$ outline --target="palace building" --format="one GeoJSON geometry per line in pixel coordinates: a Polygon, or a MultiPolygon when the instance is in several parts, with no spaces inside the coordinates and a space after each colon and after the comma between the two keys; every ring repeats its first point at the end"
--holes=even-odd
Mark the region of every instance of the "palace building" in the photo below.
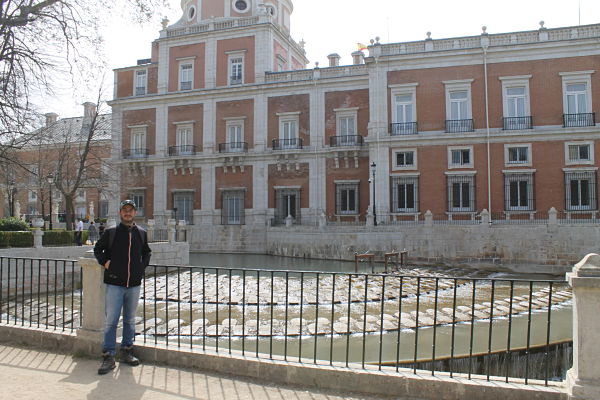
{"type": "MultiPolygon", "coordinates": [[[[420,223],[429,211],[435,221],[476,222],[486,209],[494,221],[545,219],[553,207],[563,219],[597,219],[597,191],[600,127],[595,118],[600,101],[600,25],[545,29],[491,35],[484,30],[475,36],[385,44],[373,39],[366,52],[353,52],[353,65],[339,65],[339,54],[329,55],[329,66],[309,68],[303,45],[290,38],[292,0],[182,0],[182,18],[171,26],[165,19],[158,38],[151,44],[151,57],[132,66],[116,69],[112,115],[112,164],[120,167],[119,198],[132,198],[139,206],[140,223],[152,218],[159,227],[172,218],[186,223],[192,248],[210,248],[230,251],[256,249],[268,230],[277,226],[319,228],[325,226],[387,226],[420,223]]],[[[118,198],[108,208],[116,213],[118,198]]]]}

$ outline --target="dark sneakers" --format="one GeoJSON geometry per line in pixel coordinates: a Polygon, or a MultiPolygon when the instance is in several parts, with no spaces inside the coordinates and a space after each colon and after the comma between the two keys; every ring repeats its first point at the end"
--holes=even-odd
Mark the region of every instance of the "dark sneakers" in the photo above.
{"type": "Polygon", "coordinates": [[[136,366],[140,364],[140,360],[133,354],[133,347],[123,347],[125,348],[121,348],[120,361],[120,362],[125,363],[131,366],[136,366]]]}
{"type": "Polygon", "coordinates": [[[102,375],[106,374],[115,368],[115,360],[113,356],[109,354],[104,354],[102,363],[99,369],[98,370],[98,375],[102,375]]]}

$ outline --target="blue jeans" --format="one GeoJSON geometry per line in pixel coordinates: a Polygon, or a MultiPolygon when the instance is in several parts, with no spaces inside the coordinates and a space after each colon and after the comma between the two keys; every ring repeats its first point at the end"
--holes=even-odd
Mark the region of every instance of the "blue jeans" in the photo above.
{"type": "Polygon", "coordinates": [[[132,347],[135,333],[135,321],[136,311],[140,295],[140,286],[130,287],[125,287],[107,284],[105,292],[105,323],[103,343],[103,353],[107,353],[114,356],[116,353],[116,338],[118,321],[123,310],[123,331],[121,347],[132,347]]]}

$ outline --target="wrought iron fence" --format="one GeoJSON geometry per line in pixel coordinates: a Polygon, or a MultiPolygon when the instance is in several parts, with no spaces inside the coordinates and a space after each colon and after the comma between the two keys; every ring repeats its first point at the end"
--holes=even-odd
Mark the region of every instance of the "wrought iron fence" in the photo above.
{"type": "Polygon", "coordinates": [[[183,145],[179,146],[169,146],[168,151],[168,155],[171,156],[194,155],[196,154],[196,146],[194,145],[183,145]]]}
{"type": "Polygon", "coordinates": [[[533,127],[532,116],[523,116],[521,117],[503,117],[503,130],[519,130],[532,129],[533,127]]]}
{"type": "Polygon", "coordinates": [[[298,149],[303,149],[303,138],[292,138],[290,139],[272,139],[272,146],[273,150],[298,149]]]}
{"type": "Polygon", "coordinates": [[[359,135],[344,135],[340,136],[330,136],[330,147],[353,146],[362,146],[364,141],[363,136],[359,135]]]}
{"type": "Polygon", "coordinates": [[[595,113],[578,113],[576,114],[563,114],[563,127],[576,127],[595,126],[595,113]]]}
{"type": "Polygon", "coordinates": [[[147,158],[149,155],[149,149],[141,148],[132,148],[130,149],[124,149],[122,153],[124,159],[137,158],[147,158]]]}
{"type": "Polygon", "coordinates": [[[561,380],[570,364],[568,356],[557,369],[552,356],[553,343],[568,343],[571,333],[569,305],[572,294],[564,281],[475,278],[437,275],[419,275],[406,269],[392,274],[335,273],[184,267],[154,267],[155,272],[143,282],[139,332],[141,341],[174,348],[205,349],[271,359],[276,358],[320,365],[340,365],[358,369],[373,365],[413,369],[429,368],[432,374],[442,370],[455,374],[494,376],[503,376],[506,381],[524,379],[526,384],[530,379],[561,380]],[[500,357],[507,362],[498,366],[500,357]],[[517,358],[521,367],[513,366],[517,358]]]}
{"type": "Polygon", "coordinates": [[[462,119],[458,120],[445,120],[445,128],[446,132],[450,133],[469,132],[474,131],[473,119],[462,119]]]}
{"type": "Polygon", "coordinates": [[[65,331],[72,331],[80,327],[81,319],[81,291],[82,283],[81,271],[74,260],[58,260],[6,257],[0,257],[0,323],[23,326],[65,331]]]}
{"type": "Polygon", "coordinates": [[[219,143],[218,147],[219,149],[219,153],[226,153],[247,152],[248,150],[248,143],[246,142],[231,142],[227,143],[219,143]]]}
{"type": "Polygon", "coordinates": [[[390,123],[390,133],[392,136],[399,135],[405,135],[418,134],[418,126],[417,122],[405,122],[401,123],[390,123]]]}

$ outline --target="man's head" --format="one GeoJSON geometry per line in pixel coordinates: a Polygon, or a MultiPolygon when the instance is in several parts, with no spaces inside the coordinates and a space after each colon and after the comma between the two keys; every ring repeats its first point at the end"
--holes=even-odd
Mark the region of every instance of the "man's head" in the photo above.
{"type": "Polygon", "coordinates": [[[129,225],[133,224],[133,221],[136,214],[137,208],[136,203],[129,199],[121,202],[120,209],[120,214],[121,222],[125,224],[125,225],[129,225]]]}

